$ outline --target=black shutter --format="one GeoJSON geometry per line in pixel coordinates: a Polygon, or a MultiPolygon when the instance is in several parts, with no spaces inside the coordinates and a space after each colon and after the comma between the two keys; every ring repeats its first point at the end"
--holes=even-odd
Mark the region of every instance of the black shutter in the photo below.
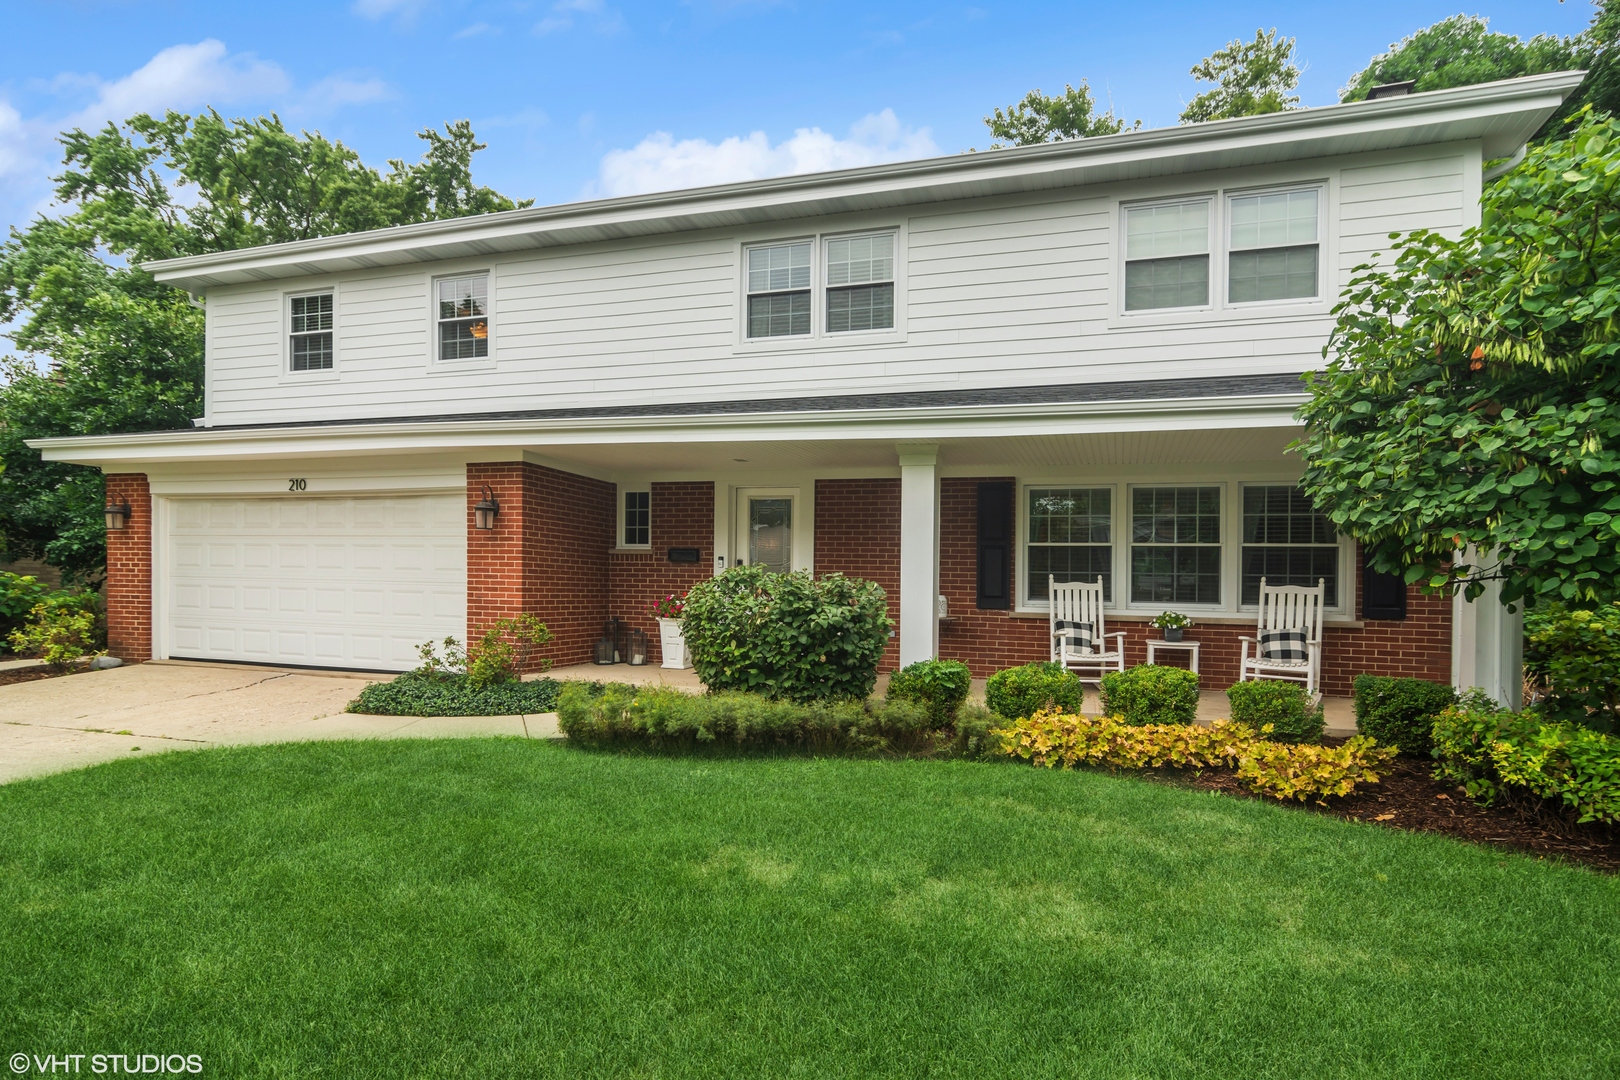
{"type": "Polygon", "coordinates": [[[985,482],[977,485],[977,574],[976,607],[981,610],[1008,610],[1011,606],[1010,574],[1012,562],[1014,484],[1010,482],[985,482]]]}
{"type": "Polygon", "coordinates": [[[1401,576],[1377,572],[1371,568],[1369,558],[1363,553],[1362,615],[1365,620],[1403,620],[1406,616],[1406,586],[1401,576]]]}

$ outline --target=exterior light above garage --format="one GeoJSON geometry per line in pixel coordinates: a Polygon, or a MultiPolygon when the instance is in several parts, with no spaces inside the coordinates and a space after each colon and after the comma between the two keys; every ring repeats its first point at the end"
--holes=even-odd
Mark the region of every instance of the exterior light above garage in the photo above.
{"type": "MultiPolygon", "coordinates": [[[[484,485],[482,489],[482,498],[474,507],[475,525],[478,530],[493,530],[495,526],[495,521],[500,509],[499,504],[488,485],[484,485]]],[[[109,524],[111,519],[109,510],[109,524]]]]}
{"type": "Polygon", "coordinates": [[[107,530],[116,531],[122,531],[131,515],[131,507],[127,502],[117,503],[108,502],[104,509],[105,525],[107,530]]]}

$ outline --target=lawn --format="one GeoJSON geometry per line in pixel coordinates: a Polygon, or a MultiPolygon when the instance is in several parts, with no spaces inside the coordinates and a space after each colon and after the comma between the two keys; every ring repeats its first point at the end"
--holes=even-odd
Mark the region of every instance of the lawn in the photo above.
{"type": "Polygon", "coordinates": [[[1162,784],[1017,766],[887,760],[623,757],[516,739],[308,744],[169,754],[0,787],[0,1053],[196,1053],[209,1076],[1174,1077],[1585,1077],[1620,1072],[1620,879],[1495,851],[1162,784]]]}

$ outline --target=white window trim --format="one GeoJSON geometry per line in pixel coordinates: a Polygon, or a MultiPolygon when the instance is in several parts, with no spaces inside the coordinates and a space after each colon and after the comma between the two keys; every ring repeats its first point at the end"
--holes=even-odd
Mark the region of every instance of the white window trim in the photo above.
{"type": "MultiPolygon", "coordinates": [[[[1337,604],[1323,607],[1324,612],[1340,618],[1354,618],[1358,569],[1355,557],[1355,541],[1346,535],[1337,534],[1339,595],[1337,604]]],[[[1251,487],[1298,486],[1297,482],[1255,479],[1240,481],[1237,485],[1234,517],[1237,568],[1234,580],[1237,593],[1233,598],[1238,612],[1258,612],[1259,604],[1241,604],[1242,570],[1242,549],[1246,546],[1295,546],[1291,545],[1245,545],[1242,538],[1242,502],[1244,489],[1251,487]]]]}
{"type": "MultiPolygon", "coordinates": [[[[1221,242],[1221,307],[1236,311],[1310,308],[1322,306],[1327,298],[1327,185],[1324,180],[1311,183],[1277,184],[1260,187],[1227,189],[1223,192],[1221,242]],[[1317,296],[1238,302],[1230,301],[1230,257],[1233,252],[1230,235],[1232,217],[1231,204],[1235,198],[1311,190],[1317,191],[1317,296]]],[[[1247,248],[1241,250],[1267,250],[1247,248]]]]}
{"type": "Polygon", "coordinates": [[[1117,217],[1119,241],[1119,258],[1117,264],[1117,307],[1120,314],[1133,318],[1143,315],[1181,314],[1210,311],[1217,307],[1218,288],[1216,263],[1220,257],[1218,238],[1222,233],[1219,192],[1214,191],[1199,191],[1174,196],[1119,203],[1117,217]],[[1208,205],[1206,245],[1206,256],[1209,261],[1208,292],[1205,304],[1179,307],[1165,307],[1127,311],[1125,290],[1126,268],[1131,261],[1151,261],[1129,259],[1127,224],[1130,211],[1162,206],[1186,204],[1202,201],[1208,205]]]}
{"type": "MultiPolygon", "coordinates": [[[[822,290],[817,286],[820,278],[822,240],[818,233],[783,237],[744,243],[741,247],[739,265],[740,289],[739,323],[738,331],[743,344],[755,347],[792,343],[799,344],[816,339],[819,335],[821,319],[817,301],[822,290]],[[809,286],[810,302],[810,330],[807,334],[752,338],[748,332],[748,300],[751,295],[748,280],[748,257],[752,250],[808,243],[810,247],[809,286]]],[[[767,292],[787,292],[804,291],[788,289],[767,292]]]]}
{"type": "Polygon", "coordinates": [[[736,327],[733,353],[816,350],[844,347],[868,347],[875,345],[903,344],[906,339],[906,275],[908,230],[904,222],[829,230],[808,234],[762,235],[739,241],[737,251],[736,327]],[[870,330],[830,332],[827,328],[827,297],[825,248],[829,240],[888,233],[894,237],[894,327],[870,330]],[[811,333],[805,335],[753,338],[748,336],[748,301],[747,261],[749,249],[809,241],[811,248],[811,333]]]}
{"type": "Polygon", "coordinates": [[[615,551],[648,552],[652,550],[651,536],[652,532],[650,489],[650,484],[645,483],[619,484],[616,499],[615,551]],[[649,539],[646,545],[632,545],[624,542],[626,524],[625,517],[625,496],[632,493],[647,493],[649,497],[649,539]]]}
{"type": "Polygon", "coordinates": [[[279,382],[283,385],[298,385],[338,381],[342,367],[342,299],[340,282],[316,287],[283,290],[280,295],[280,369],[279,382]],[[311,296],[329,294],[333,297],[333,364],[330,369],[294,371],[292,367],[292,300],[296,297],[311,296]]]}
{"type": "Polygon", "coordinates": [[[429,274],[427,293],[427,368],[432,373],[460,373],[495,369],[497,360],[498,330],[496,318],[496,278],[493,267],[479,266],[429,274]],[[485,276],[486,282],[488,341],[488,353],[487,357],[456,360],[440,360],[439,331],[438,286],[441,281],[472,277],[485,276]]]}

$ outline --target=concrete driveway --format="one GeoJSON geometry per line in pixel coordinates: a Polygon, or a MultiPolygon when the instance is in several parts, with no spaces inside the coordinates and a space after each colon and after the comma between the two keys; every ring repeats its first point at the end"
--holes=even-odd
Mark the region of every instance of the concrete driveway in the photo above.
{"type": "Polygon", "coordinates": [[[293,672],[225,665],[158,662],[0,686],[0,782],[81,767],[118,758],[184,749],[303,740],[488,735],[555,737],[555,715],[451,718],[384,717],[344,713],[343,709],[369,680],[363,676],[316,672],[293,672]]]}

